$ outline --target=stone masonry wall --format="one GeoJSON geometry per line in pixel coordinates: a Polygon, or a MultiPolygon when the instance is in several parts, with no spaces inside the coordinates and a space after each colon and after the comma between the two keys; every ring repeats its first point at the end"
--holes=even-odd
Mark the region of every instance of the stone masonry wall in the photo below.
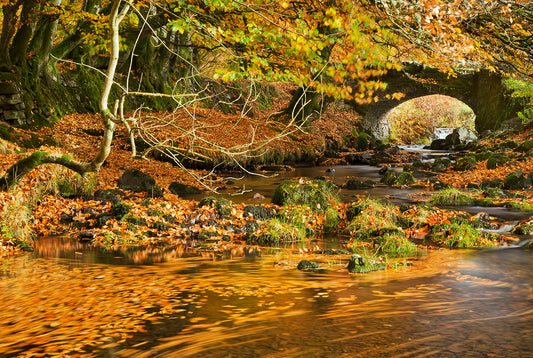
{"type": "Polygon", "coordinates": [[[25,112],[25,106],[21,94],[22,92],[13,81],[0,81],[0,120],[8,123],[12,125],[20,125],[25,124],[27,120],[25,112]]]}

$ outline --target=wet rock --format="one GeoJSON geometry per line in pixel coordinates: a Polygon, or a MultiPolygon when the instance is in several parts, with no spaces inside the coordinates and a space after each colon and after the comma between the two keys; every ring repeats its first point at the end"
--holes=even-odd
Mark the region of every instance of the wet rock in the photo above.
{"type": "Polygon", "coordinates": [[[351,190],[368,189],[374,187],[374,183],[372,180],[368,180],[364,181],[357,179],[350,179],[345,183],[345,188],[351,190]]]}
{"type": "Polygon", "coordinates": [[[79,241],[91,241],[94,239],[95,233],[90,231],[83,231],[78,234],[78,237],[79,241]]]}
{"type": "Polygon", "coordinates": [[[429,147],[432,150],[445,150],[449,148],[446,143],[446,140],[444,139],[436,139],[434,140],[433,140],[429,147]]]}
{"type": "Polygon", "coordinates": [[[386,172],[391,170],[391,168],[387,166],[383,166],[385,167],[381,167],[378,172],[380,175],[384,175],[386,172]]]}
{"type": "Polygon", "coordinates": [[[319,268],[319,264],[315,262],[312,262],[307,260],[303,260],[301,261],[300,261],[297,267],[300,270],[304,270],[315,269],[319,268]]]}
{"type": "Polygon", "coordinates": [[[161,197],[163,193],[161,189],[155,184],[155,180],[147,174],[137,169],[133,168],[134,169],[127,169],[119,179],[118,182],[118,186],[120,189],[129,190],[137,192],[146,192],[149,196],[154,197],[161,197]]]}
{"type": "Polygon", "coordinates": [[[387,153],[391,155],[399,155],[400,153],[400,148],[397,146],[393,146],[395,147],[392,147],[386,150],[387,153]]]}
{"type": "Polygon", "coordinates": [[[386,265],[371,259],[365,258],[357,254],[351,255],[351,257],[347,267],[350,273],[367,273],[372,271],[381,270],[385,269],[386,265]]]}
{"type": "Polygon", "coordinates": [[[345,156],[345,160],[348,164],[352,165],[361,164],[370,164],[373,158],[371,154],[367,153],[362,153],[360,154],[349,154],[345,156]]]}
{"type": "Polygon", "coordinates": [[[215,208],[217,212],[220,216],[228,216],[231,214],[232,208],[232,203],[230,200],[223,198],[207,197],[203,199],[202,199],[199,204],[200,207],[205,206],[210,206],[215,208]]]}
{"type": "Polygon", "coordinates": [[[257,200],[261,200],[265,199],[265,196],[259,193],[255,193],[252,198],[252,199],[257,200]]]}
{"type": "Polygon", "coordinates": [[[266,220],[271,218],[274,216],[275,212],[272,208],[262,207],[264,206],[257,206],[249,205],[244,208],[244,215],[246,216],[250,215],[256,220],[266,220]]]}
{"type": "Polygon", "coordinates": [[[454,146],[465,145],[471,143],[477,142],[478,138],[475,132],[467,128],[463,127],[458,127],[460,128],[455,128],[451,134],[447,136],[445,140],[448,147],[454,146]]]}
{"type": "Polygon", "coordinates": [[[477,162],[474,156],[467,156],[458,160],[457,161],[454,167],[454,170],[459,171],[466,171],[475,169],[477,162]]]}
{"type": "Polygon", "coordinates": [[[169,187],[169,191],[176,195],[177,195],[197,194],[202,193],[200,192],[202,191],[195,187],[181,183],[177,182],[172,182],[169,187]]]}
{"type": "Polygon", "coordinates": [[[105,189],[100,189],[95,192],[93,196],[95,200],[98,200],[115,204],[121,202],[124,196],[126,196],[124,192],[118,189],[111,189],[103,190],[105,189]]]}
{"type": "Polygon", "coordinates": [[[522,171],[518,170],[514,172],[507,175],[504,180],[502,186],[504,189],[513,190],[519,190],[524,188],[525,184],[525,178],[522,171]]]}

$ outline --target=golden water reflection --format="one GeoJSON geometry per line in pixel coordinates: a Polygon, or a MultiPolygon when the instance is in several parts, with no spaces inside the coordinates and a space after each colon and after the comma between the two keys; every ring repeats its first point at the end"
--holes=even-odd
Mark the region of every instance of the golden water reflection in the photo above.
{"type": "Polygon", "coordinates": [[[0,357],[62,356],[101,357],[278,357],[295,356],[318,357],[393,357],[533,356],[533,344],[529,338],[533,325],[532,251],[514,250],[471,252],[441,250],[433,253],[411,270],[400,272],[380,271],[364,275],[354,275],[342,270],[320,273],[304,272],[277,266],[279,257],[268,255],[221,260],[199,257],[166,257],[165,262],[148,265],[120,265],[111,258],[93,256],[88,260],[83,248],[75,245],[54,257],[42,258],[27,256],[12,259],[3,263],[0,279],[0,357]]]}

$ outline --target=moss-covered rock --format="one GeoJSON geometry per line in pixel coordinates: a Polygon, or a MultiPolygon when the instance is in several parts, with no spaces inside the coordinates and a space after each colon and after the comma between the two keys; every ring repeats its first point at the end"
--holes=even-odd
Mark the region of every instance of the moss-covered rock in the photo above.
{"type": "Polygon", "coordinates": [[[345,185],[345,188],[351,190],[368,189],[373,187],[375,183],[371,180],[367,180],[363,181],[364,180],[354,179],[352,178],[347,181],[345,185]]]}
{"type": "Polygon", "coordinates": [[[522,223],[516,226],[511,232],[517,235],[533,235],[533,221],[529,221],[531,222],[522,223]]]}
{"type": "Polygon", "coordinates": [[[496,246],[495,241],[498,237],[498,235],[481,231],[473,227],[468,223],[453,223],[449,224],[445,223],[446,224],[439,224],[432,226],[431,231],[430,238],[438,245],[453,248],[466,248],[489,247],[496,246]]]}
{"type": "Polygon", "coordinates": [[[464,171],[471,170],[475,169],[477,162],[474,156],[466,156],[466,157],[459,159],[454,166],[454,170],[459,171],[464,171]]]}
{"type": "Polygon", "coordinates": [[[247,216],[251,216],[256,220],[264,220],[271,219],[275,214],[275,210],[271,208],[258,205],[254,206],[255,205],[249,205],[244,208],[244,215],[247,216]]]}
{"type": "Polygon", "coordinates": [[[504,189],[511,190],[519,190],[524,188],[525,184],[525,178],[523,173],[520,169],[516,171],[511,173],[506,176],[503,182],[502,186],[504,189]]]}
{"type": "Polygon", "coordinates": [[[110,215],[118,220],[122,219],[123,217],[129,213],[132,208],[132,207],[124,203],[119,203],[112,205],[112,206],[109,213],[110,215]]]}
{"type": "Polygon", "coordinates": [[[386,269],[386,265],[384,263],[374,260],[370,258],[364,257],[358,254],[352,255],[348,264],[347,268],[350,273],[367,273],[373,271],[386,269]]]}
{"type": "Polygon", "coordinates": [[[313,210],[319,212],[324,212],[333,203],[338,203],[337,188],[332,182],[323,180],[302,180],[304,179],[296,181],[286,180],[276,188],[272,199],[272,203],[282,206],[285,205],[300,205],[307,206],[313,210]]]}
{"type": "Polygon", "coordinates": [[[207,197],[203,199],[202,199],[199,204],[200,207],[205,206],[210,206],[215,208],[217,212],[220,216],[228,216],[231,214],[232,210],[233,203],[229,200],[221,197],[219,198],[211,197],[207,197]]]}
{"type": "Polygon", "coordinates": [[[447,189],[441,190],[433,194],[430,201],[433,205],[450,206],[459,205],[457,206],[471,205],[475,205],[475,199],[471,195],[454,188],[447,189]]]}
{"type": "Polygon", "coordinates": [[[320,268],[318,263],[306,260],[303,260],[298,263],[297,268],[300,270],[307,270],[320,268]]]}
{"type": "Polygon", "coordinates": [[[172,182],[169,187],[169,191],[176,195],[198,194],[202,192],[197,188],[192,186],[177,182],[172,182]]]}

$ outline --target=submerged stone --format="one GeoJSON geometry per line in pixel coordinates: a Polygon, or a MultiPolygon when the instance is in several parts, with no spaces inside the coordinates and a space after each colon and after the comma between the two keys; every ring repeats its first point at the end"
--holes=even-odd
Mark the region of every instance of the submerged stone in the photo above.
{"type": "Polygon", "coordinates": [[[384,270],[387,266],[383,263],[363,257],[357,254],[351,255],[351,257],[347,267],[350,273],[367,273],[373,271],[380,270],[384,270]]]}
{"type": "Polygon", "coordinates": [[[312,262],[307,260],[303,260],[301,261],[300,261],[297,267],[299,270],[303,270],[314,269],[319,268],[319,264],[315,262],[312,262]]]}

